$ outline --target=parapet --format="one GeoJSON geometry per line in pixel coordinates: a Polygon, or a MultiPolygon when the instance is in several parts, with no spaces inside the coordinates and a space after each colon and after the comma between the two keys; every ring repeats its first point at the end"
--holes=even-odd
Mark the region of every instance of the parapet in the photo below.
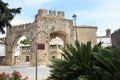
{"type": "Polygon", "coordinates": [[[64,18],[64,12],[62,11],[49,10],[49,11],[46,9],[41,9],[39,10],[38,11],[37,17],[38,16],[42,16],[51,17],[60,18],[64,18]]]}

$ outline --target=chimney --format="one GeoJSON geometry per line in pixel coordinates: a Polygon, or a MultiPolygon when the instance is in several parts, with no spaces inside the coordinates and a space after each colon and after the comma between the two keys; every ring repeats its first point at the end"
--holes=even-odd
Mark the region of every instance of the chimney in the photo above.
{"type": "Polygon", "coordinates": [[[111,36],[111,29],[107,28],[109,29],[106,29],[106,36],[109,37],[111,36]]]}

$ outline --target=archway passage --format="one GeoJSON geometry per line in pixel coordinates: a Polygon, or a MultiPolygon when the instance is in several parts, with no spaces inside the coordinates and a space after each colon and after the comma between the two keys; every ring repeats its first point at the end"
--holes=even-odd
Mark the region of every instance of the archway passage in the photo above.
{"type": "Polygon", "coordinates": [[[53,32],[50,34],[50,38],[49,49],[49,57],[50,61],[54,59],[64,59],[62,57],[62,53],[61,48],[64,48],[65,46],[65,45],[67,38],[65,33],[63,32],[53,32]]]}
{"type": "Polygon", "coordinates": [[[15,42],[16,42],[18,43],[14,43],[12,51],[13,49],[14,51],[13,52],[15,53],[11,53],[14,55],[14,62],[13,60],[14,64],[25,64],[25,62],[30,62],[30,61],[31,52],[30,54],[31,49],[30,42],[27,38],[28,37],[22,36],[18,38],[18,40],[17,38],[15,42]]]}
{"type": "Polygon", "coordinates": [[[27,37],[23,35],[18,35],[20,36],[17,36],[14,40],[12,45],[9,46],[12,46],[8,48],[8,46],[6,47],[7,49],[8,52],[9,50],[9,54],[7,53],[6,57],[9,57],[6,59],[10,61],[7,62],[10,62],[6,64],[8,65],[22,64],[20,63],[24,64],[26,61],[26,57],[28,60],[28,57],[25,56],[29,56],[29,61],[30,61],[31,54],[30,50],[31,52],[31,46],[29,45],[31,45],[30,41],[27,37]]]}
{"type": "MultiPolygon", "coordinates": [[[[33,30],[34,32],[33,24],[29,23],[30,24],[16,25],[18,26],[7,27],[6,38],[5,42],[6,44],[5,43],[6,48],[5,52],[6,50],[6,54],[5,59],[3,63],[3,64],[7,65],[11,65],[10,66],[15,64],[16,63],[15,60],[15,50],[18,40],[23,36],[25,36],[30,42],[33,38],[32,34],[33,36],[34,34],[35,33],[30,30],[33,30]]],[[[30,44],[31,46],[31,41],[30,44]]]]}

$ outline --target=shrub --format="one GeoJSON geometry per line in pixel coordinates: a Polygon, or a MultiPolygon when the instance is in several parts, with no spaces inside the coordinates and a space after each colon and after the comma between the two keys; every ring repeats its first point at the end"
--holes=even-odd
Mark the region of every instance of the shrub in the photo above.
{"type": "Polygon", "coordinates": [[[0,80],[28,80],[28,77],[22,78],[22,76],[18,71],[14,71],[14,72],[10,74],[6,74],[5,72],[1,72],[0,75],[0,80]]]}

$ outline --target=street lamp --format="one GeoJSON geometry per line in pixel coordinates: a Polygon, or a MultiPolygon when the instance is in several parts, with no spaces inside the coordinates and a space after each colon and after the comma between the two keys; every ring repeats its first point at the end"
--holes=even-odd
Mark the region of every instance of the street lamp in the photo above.
{"type": "Polygon", "coordinates": [[[72,17],[73,19],[75,28],[76,36],[76,40],[78,40],[77,29],[76,25],[76,21],[77,15],[75,14],[74,13],[72,17]]]}

